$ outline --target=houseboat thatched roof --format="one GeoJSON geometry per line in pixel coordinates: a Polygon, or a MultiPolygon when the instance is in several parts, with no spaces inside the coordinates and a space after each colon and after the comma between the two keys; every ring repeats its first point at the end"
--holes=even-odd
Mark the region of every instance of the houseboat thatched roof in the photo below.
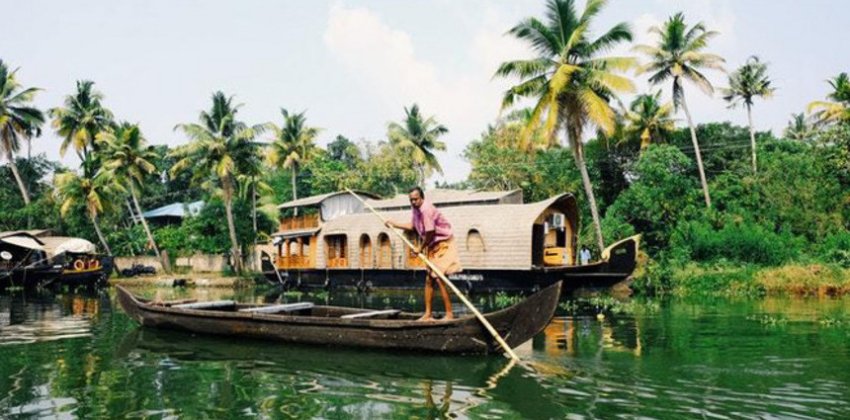
{"type": "MultiPolygon", "coordinates": [[[[478,191],[446,189],[433,189],[425,191],[426,198],[437,207],[443,207],[463,205],[512,204],[523,204],[522,192],[521,188],[509,191],[478,191]]],[[[376,209],[389,211],[409,209],[409,202],[408,193],[403,193],[389,199],[380,200],[369,200],[368,203],[376,209]]]]}
{"type": "Polygon", "coordinates": [[[44,244],[44,248],[49,256],[53,256],[65,253],[92,254],[96,253],[96,246],[90,241],[81,238],[52,236],[39,238],[44,244]]]}
{"type": "Polygon", "coordinates": [[[26,249],[43,250],[44,243],[41,238],[37,238],[31,231],[5,231],[0,233],[0,243],[4,243],[26,249]]]}
{"type": "MultiPolygon", "coordinates": [[[[575,196],[567,193],[539,202],[527,204],[471,205],[445,207],[440,210],[451,223],[462,264],[466,267],[485,267],[493,269],[526,269],[532,266],[532,237],[533,225],[542,224],[547,217],[554,213],[565,214],[571,232],[575,232],[578,214],[575,196]]],[[[371,244],[377,245],[384,234],[391,242],[394,262],[407,253],[404,246],[373,213],[355,213],[342,216],[322,224],[321,237],[342,234],[346,235],[348,255],[359,255],[359,243],[367,236],[371,244]]],[[[384,218],[399,221],[408,221],[411,217],[409,202],[404,210],[380,211],[384,218]]],[[[325,267],[325,252],[316,254],[318,267],[325,267]]],[[[351,268],[358,268],[358,258],[350,258],[351,268]]]]}

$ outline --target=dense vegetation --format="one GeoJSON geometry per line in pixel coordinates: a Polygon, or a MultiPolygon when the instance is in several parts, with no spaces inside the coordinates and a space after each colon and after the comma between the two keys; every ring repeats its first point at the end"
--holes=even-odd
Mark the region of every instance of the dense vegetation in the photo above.
{"type": "MultiPolygon", "coordinates": [[[[779,289],[836,293],[850,291],[850,82],[844,73],[828,81],[832,91],[825,100],[812,102],[805,113],[794,115],[783,133],[757,132],[753,116],[757,99],[768,99],[772,91],[767,64],[754,57],[729,74],[721,95],[732,105],[742,105],[750,118],[748,128],[725,123],[694,124],[684,98],[688,83],[711,95],[715,89],[703,70],[722,70],[723,59],[706,51],[717,34],[700,23],[690,24],[678,13],[654,30],[658,43],[634,47],[645,59],[606,56],[611,46],[632,41],[631,29],[621,22],[593,38],[587,27],[604,8],[605,1],[589,0],[581,13],[570,0],[549,0],[545,18],[527,18],[508,32],[531,46],[538,58],[505,62],[496,71],[497,76],[519,79],[504,97],[505,116],[494,122],[463,152],[473,169],[465,181],[446,187],[484,189],[522,189],[526,201],[536,201],[564,191],[576,192],[582,205],[581,243],[598,253],[603,246],[630,234],[642,233],[643,265],[635,287],[646,292],[716,290],[761,293],[779,289]],[[662,90],[649,91],[623,106],[617,95],[634,89],[628,71],[660,86],[671,82],[671,102],[664,102],[662,90]],[[533,99],[532,109],[513,109],[521,97],[533,99]],[[685,113],[685,127],[676,128],[678,111],[685,113]]],[[[196,252],[243,254],[250,245],[276,231],[276,203],[351,187],[390,196],[443,171],[434,152],[445,149],[440,137],[449,130],[413,104],[388,125],[386,139],[355,143],[336,133],[324,149],[316,144],[327,133],[309,124],[305,114],[282,110],[280,123],[247,124],[241,121],[232,98],[218,91],[196,123],[177,124],[190,142],[180,147],[149,146],[137,126],[119,122],[106,106],[107,100],[89,81],[81,81],[63,105],[43,113],[29,105],[37,89],[22,87],[15,72],[0,62],[0,147],[7,164],[1,167],[0,200],[0,230],[49,227],[61,234],[93,238],[117,255],[155,254],[162,248],[171,258],[196,252]],[[79,171],[20,151],[41,132],[47,119],[64,141],[56,148],[75,151],[82,161],[79,171]],[[136,214],[171,202],[206,201],[201,213],[174,225],[152,226],[149,236],[136,214]]]]}

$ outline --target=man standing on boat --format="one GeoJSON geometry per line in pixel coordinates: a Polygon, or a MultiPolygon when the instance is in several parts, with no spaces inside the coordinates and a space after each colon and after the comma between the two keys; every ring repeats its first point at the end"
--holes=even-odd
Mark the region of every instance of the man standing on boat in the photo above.
{"type": "MultiPolygon", "coordinates": [[[[412,219],[410,223],[400,223],[387,220],[386,225],[391,228],[398,228],[411,231],[415,230],[420,237],[421,249],[415,251],[425,254],[430,261],[446,275],[457,273],[462,270],[457,251],[454,243],[451,225],[438,209],[430,202],[425,200],[425,195],[421,188],[417,186],[409,190],[409,198],[412,209],[412,219]]],[[[436,273],[429,269],[426,276],[425,289],[425,313],[420,320],[425,321],[433,321],[432,310],[433,288],[434,280],[438,284],[444,304],[446,314],[444,320],[453,319],[451,301],[446,286],[436,273]]]]}

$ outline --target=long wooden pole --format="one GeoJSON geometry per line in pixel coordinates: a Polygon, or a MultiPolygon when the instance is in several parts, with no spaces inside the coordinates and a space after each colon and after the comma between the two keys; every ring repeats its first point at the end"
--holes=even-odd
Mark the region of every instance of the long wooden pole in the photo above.
{"type": "MultiPolygon", "coordinates": [[[[518,357],[495,329],[489,322],[474,306],[468,299],[445,275],[442,271],[427,258],[428,257],[420,252],[416,255],[451,289],[472,312],[505,351],[505,352],[512,360],[521,361],[518,357]]],[[[350,189],[345,190],[354,196],[386,225],[387,220],[382,216],[370,205],[364,200],[350,189]]],[[[411,242],[395,229],[391,229],[403,242],[406,246],[415,251],[417,250],[411,242]]]]}

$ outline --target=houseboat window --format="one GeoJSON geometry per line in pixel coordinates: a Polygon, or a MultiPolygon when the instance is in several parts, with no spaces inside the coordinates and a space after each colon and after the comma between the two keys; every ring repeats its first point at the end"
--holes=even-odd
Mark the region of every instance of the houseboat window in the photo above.
{"type": "Polygon", "coordinates": [[[392,251],[391,242],[389,236],[385,233],[381,233],[378,237],[379,248],[378,249],[378,256],[377,260],[379,268],[392,268],[392,251]]]}
{"type": "Polygon", "coordinates": [[[367,234],[363,234],[360,239],[360,243],[359,247],[360,251],[360,268],[373,268],[372,248],[371,241],[367,234]]]}
{"type": "Polygon", "coordinates": [[[327,268],[337,268],[348,267],[347,250],[347,239],[346,235],[330,235],[326,237],[326,242],[327,268]]]}
{"type": "Polygon", "coordinates": [[[480,233],[477,229],[472,229],[468,232],[467,237],[466,246],[468,251],[472,253],[476,253],[485,252],[486,248],[484,244],[483,238],[480,233]]]}

